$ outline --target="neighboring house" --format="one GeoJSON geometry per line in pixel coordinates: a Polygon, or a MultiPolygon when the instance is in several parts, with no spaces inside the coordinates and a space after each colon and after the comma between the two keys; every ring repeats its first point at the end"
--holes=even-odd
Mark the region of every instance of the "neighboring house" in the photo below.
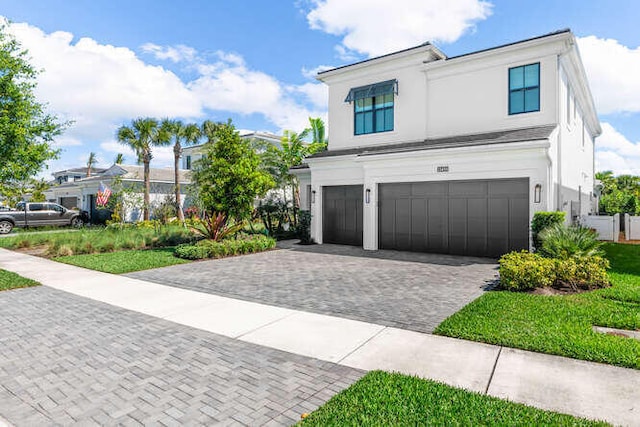
{"type": "Polygon", "coordinates": [[[486,256],[493,256],[530,247],[529,225],[535,211],[564,210],[569,219],[591,213],[594,184],[594,141],[601,129],[575,38],[568,29],[539,37],[450,58],[430,43],[319,73],[317,78],[329,86],[329,149],[306,159],[307,168],[295,168],[301,183],[301,206],[310,206],[312,213],[312,236],[316,242],[356,245],[370,250],[389,249],[486,256]]]}
{"type": "MultiPolygon", "coordinates": [[[[196,161],[202,157],[202,151],[205,144],[200,144],[198,145],[188,146],[183,148],[181,168],[187,170],[191,170],[195,161],[196,161]]],[[[265,132],[239,131],[241,138],[260,141],[279,146],[281,142],[281,136],[265,132]]]]}
{"type": "MultiPolygon", "coordinates": [[[[82,167],[80,168],[75,168],[59,171],[53,173],[54,179],[50,184],[57,184],[59,185],[64,183],[76,181],[87,177],[88,167],[82,167]]],[[[94,176],[100,175],[106,171],[106,169],[96,168],[91,168],[91,175],[94,176]]]]}
{"type": "MultiPolygon", "coordinates": [[[[96,208],[96,202],[98,189],[101,182],[116,192],[116,180],[122,186],[130,189],[129,201],[132,208],[127,211],[125,221],[132,222],[142,219],[142,200],[144,191],[143,166],[115,164],[109,168],[104,170],[101,174],[52,187],[44,193],[48,201],[60,203],[64,200],[73,198],[77,201],[74,206],[89,212],[92,223],[102,223],[112,214],[108,210],[96,208]],[[135,203],[132,199],[136,199],[135,203]]],[[[150,168],[150,175],[151,190],[150,197],[152,207],[164,201],[167,196],[172,196],[174,192],[174,170],[170,168],[150,168]]],[[[190,171],[180,170],[181,189],[183,206],[190,204],[187,195],[190,184],[190,171]]]]}

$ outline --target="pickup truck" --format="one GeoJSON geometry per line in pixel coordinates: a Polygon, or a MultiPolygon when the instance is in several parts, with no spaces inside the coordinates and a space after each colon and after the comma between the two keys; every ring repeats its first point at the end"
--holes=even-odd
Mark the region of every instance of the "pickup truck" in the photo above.
{"type": "Polygon", "coordinates": [[[63,226],[69,226],[79,227],[88,222],[89,218],[88,212],[68,209],[56,203],[44,202],[19,202],[14,209],[0,209],[0,234],[7,234],[15,227],[63,226]]]}

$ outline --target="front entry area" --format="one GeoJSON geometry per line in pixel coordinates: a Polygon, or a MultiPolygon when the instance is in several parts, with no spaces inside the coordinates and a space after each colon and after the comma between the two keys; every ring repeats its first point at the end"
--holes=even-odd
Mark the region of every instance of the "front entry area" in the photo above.
{"type": "Polygon", "coordinates": [[[379,184],[379,248],[397,250],[491,257],[497,257],[509,251],[529,248],[529,179],[502,179],[494,180],[395,183],[379,184]]]}
{"type": "Polygon", "coordinates": [[[328,243],[359,246],[363,244],[363,185],[350,185],[348,186],[327,186],[323,187],[323,206],[322,227],[323,243],[328,243]]]}

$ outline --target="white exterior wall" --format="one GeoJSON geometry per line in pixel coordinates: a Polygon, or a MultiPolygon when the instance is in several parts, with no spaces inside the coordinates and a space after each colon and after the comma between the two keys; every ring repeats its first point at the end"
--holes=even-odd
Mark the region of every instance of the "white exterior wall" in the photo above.
{"type": "Polygon", "coordinates": [[[571,202],[579,203],[580,209],[577,216],[587,215],[593,213],[591,200],[593,196],[594,180],[594,139],[588,125],[585,121],[584,108],[573,89],[563,65],[563,61],[559,61],[558,117],[559,127],[559,150],[557,154],[557,186],[559,193],[557,203],[557,208],[565,212],[567,221],[571,221],[571,202]],[[567,101],[568,91],[570,96],[567,101]]]}
{"type": "Polygon", "coordinates": [[[532,143],[514,144],[490,147],[471,147],[451,149],[429,150],[418,152],[356,157],[318,159],[312,166],[312,187],[316,192],[315,203],[312,204],[312,238],[318,243],[322,243],[322,187],[334,185],[363,185],[363,191],[371,190],[370,204],[364,204],[363,217],[363,245],[365,249],[374,250],[378,249],[378,225],[377,192],[379,183],[465,180],[482,179],[529,178],[530,207],[530,219],[534,212],[549,209],[549,201],[543,196],[540,203],[534,203],[534,186],[539,183],[544,191],[549,188],[548,173],[548,159],[546,153],[548,142],[542,141],[532,143]],[[449,165],[449,173],[436,173],[436,166],[449,165]]]}
{"type": "Polygon", "coordinates": [[[556,123],[556,91],[557,71],[556,58],[553,54],[540,57],[540,49],[530,49],[528,56],[523,53],[515,57],[511,55],[502,55],[484,60],[451,64],[445,68],[435,62],[432,69],[427,66],[427,92],[426,137],[434,138],[544,125],[556,123]],[[509,115],[509,68],[530,64],[540,62],[540,111],[513,115],[509,115]]]}
{"type": "Polygon", "coordinates": [[[330,150],[361,146],[369,146],[398,142],[417,141],[425,138],[426,96],[426,83],[425,76],[421,69],[422,63],[430,57],[424,50],[412,55],[393,62],[391,66],[387,64],[374,65],[334,79],[328,79],[329,85],[329,125],[328,137],[330,150]],[[354,103],[343,102],[352,88],[394,79],[398,79],[398,94],[394,99],[394,130],[390,131],[363,135],[354,135],[354,103]]]}

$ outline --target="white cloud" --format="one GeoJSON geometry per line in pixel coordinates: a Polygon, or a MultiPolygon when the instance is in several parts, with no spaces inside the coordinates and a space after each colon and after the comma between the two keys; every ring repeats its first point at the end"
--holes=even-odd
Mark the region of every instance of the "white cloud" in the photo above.
{"type": "Polygon", "coordinates": [[[312,0],[313,6],[307,15],[310,27],[334,35],[343,37],[342,42],[337,49],[341,56],[348,55],[351,50],[370,56],[375,56],[410,47],[428,41],[435,41],[449,43],[456,41],[466,32],[474,28],[476,22],[486,19],[491,13],[492,6],[489,2],[480,0],[397,0],[312,0]]]}
{"type": "Polygon", "coordinates": [[[156,59],[163,60],[169,60],[175,63],[185,61],[190,62],[195,60],[197,52],[194,48],[184,45],[166,46],[162,46],[152,43],[146,43],[141,46],[141,48],[144,52],[152,54],[156,59]]]}
{"type": "Polygon", "coordinates": [[[335,66],[325,65],[319,65],[319,66],[312,68],[310,68],[302,67],[301,71],[303,76],[307,78],[308,79],[315,79],[318,73],[331,69],[335,68],[335,66]]]}
{"type": "MultiPolygon", "coordinates": [[[[191,47],[183,45],[163,46],[147,42],[141,50],[173,65],[179,63],[189,68],[189,78],[181,77],[164,66],[155,66],[147,63],[131,49],[103,44],[90,38],[74,39],[73,34],[61,31],[47,33],[27,23],[13,23],[8,26],[24,48],[28,49],[32,65],[44,71],[38,76],[37,99],[49,103],[49,109],[62,119],[74,122],[65,133],[56,140],[56,147],[64,147],[63,158],[50,164],[55,165],[67,164],[69,159],[83,151],[100,149],[110,154],[103,156],[108,163],[112,154],[123,151],[130,162],[135,161],[135,156],[113,140],[116,129],[122,124],[140,116],[173,117],[191,120],[204,118],[209,110],[245,115],[260,114],[279,129],[300,130],[307,125],[309,116],[326,117],[326,106],[319,88],[304,85],[299,89],[295,86],[287,85],[274,77],[249,67],[242,56],[236,53],[219,51],[205,56],[191,47]]],[[[171,148],[156,149],[154,164],[159,167],[172,164],[171,148]]]]}
{"type": "Polygon", "coordinates": [[[629,174],[640,175],[640,142],[633,143],[618,131],[609,123],[602,123],[603,134],[596,140],[596,171],[612,170],[616,175],[621,174],[629,174]]]}
{"type": "Polygon", "coordinates": [[[581,55],[593,94],[597,109],[600,114],[607,114],[619,112],[640,112],[640,61],[640,46],[633,49],[623,45],[613,39],[602,39],[595,36],[588,36],[578,40],[581,55]]]}
{"type": "Polygon", "coordinates": [[[321,109],[328,109],[328,86],[322,83],[305,83],[305,84],[292,87],[291,90],[303,94],[316,108],[321,109]]]}

